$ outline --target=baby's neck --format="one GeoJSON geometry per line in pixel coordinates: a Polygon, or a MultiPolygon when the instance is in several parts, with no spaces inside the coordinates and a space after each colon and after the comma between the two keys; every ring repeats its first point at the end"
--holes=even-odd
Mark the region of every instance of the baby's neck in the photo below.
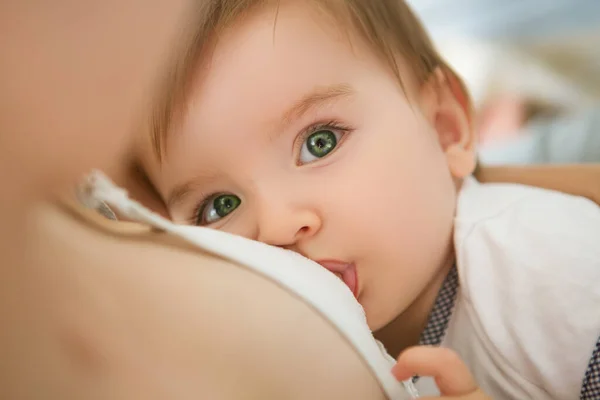
{"type": "Polygon", "coordinates": [[[426,326],[430,314],[434,306],[438,294],[441,289],[448,274],[456,262],[453,251],[452,251],[444,264],[438,271],[416,300],[402,313],[386,326],[375,333],[376,338],[382,342],[391,356],[396,357],[405,349],[419,344],[420,337],[426,326]]]}

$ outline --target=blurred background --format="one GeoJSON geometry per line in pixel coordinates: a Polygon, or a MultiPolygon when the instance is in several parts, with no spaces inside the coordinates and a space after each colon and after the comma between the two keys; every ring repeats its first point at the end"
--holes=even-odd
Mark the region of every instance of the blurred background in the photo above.
{"type": "Polygon", "coordinates": [[[431,34],[440,52],[465,81],[472,95],[476,111],[476,121],[480,142],[480,159],[483,164],[508,164],[590,162],[600,162],[600,0],[408,0],[431,34]]]}

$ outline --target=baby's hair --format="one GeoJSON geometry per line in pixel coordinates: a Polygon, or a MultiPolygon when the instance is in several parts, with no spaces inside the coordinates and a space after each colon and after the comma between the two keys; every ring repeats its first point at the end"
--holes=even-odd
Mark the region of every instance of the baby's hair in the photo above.
{"type": "Polygon", "coordinates": [[[182,116],[182,105],[186,100],[187,90],[200,57],[210,57],[210,47],[219,33],[244,16],[259,7],[270,6],[278,7],[283,1],[301,1],[317,10],[325,12],[345,27],[360,35],[376,54],[388,63],[398,79],[399,84],[405,89],[397,62],[399,58],[404,60],[420,86],[438,69],[444,74],[459,102],[470,114],[470,102],[463,83],[437,52],[429,36],[418,19],[404,0],[208,0],[202,2],[201,13],[190,50],[174,70],[168,87],[177,89],[168,94],[153,116],[151,138],[156,156],[161,159],[165,150],[165,137],[173,122],[182,116]]]}

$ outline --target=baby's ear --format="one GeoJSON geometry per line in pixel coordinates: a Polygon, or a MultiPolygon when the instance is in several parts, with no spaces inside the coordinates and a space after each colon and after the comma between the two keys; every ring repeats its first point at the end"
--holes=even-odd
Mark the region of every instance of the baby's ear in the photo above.
{"type": "Polygon", "coordinates": [[[449,170],[455,178],[463,178],[473,173],[476,163],[476,142],[472,122],[471,106],[468,94],[459,77],[447,67],[438,67],[431,75],[421,89],[421,104],[424,114],[437,134],[442,150],[446,153],[449,170]]]}

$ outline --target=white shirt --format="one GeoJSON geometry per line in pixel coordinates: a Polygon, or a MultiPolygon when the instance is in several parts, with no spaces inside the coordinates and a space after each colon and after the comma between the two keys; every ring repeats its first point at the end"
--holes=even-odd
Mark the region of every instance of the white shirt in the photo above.
{"type": "Polygon", "coordinates": [[[559,399],[600,398],[600,364],[597,345],[600,334],[600,207],[587,199],[526,186],[507,184],[480,184],[471,178],[466,181],[459,195],[454,234],[458,273],[458,288],[452,312],[447,324],[441,345],[456,350],[468,366],[482,388],[495,399],[559,399]],[[590,368],[586,381],[587,398],[582,392],[586,371],[595,352],[596,365],[590,368]]]}
{"type": "MultiPolygon", "coordinates": [[[[577,399],[600,332],[600,207],[584,199],[518,185],[481,185],[469,178],[461,190],[455,224],[455,240],[458,268],[448,276],[432,312],[425,334],[430,341],[455,349],[467,364],[482,388],[495,399],[577,399]]],[[[174,225],[142,207],[100,174],[91,176],[91,198],[114,207],[132,219],[160,228],[212,253],[233,260],[274,280],[309,303],[333,324],[367,363],[390,399],[406,399],[406,393],[389,371],[393,363],[376,343],[367,327],[365,318],[346,286],[318,265],[293,253],[209,229],[174,225]]],[[[591,390],[597,387],[597,395],[584,399],[600,398],[600,359],[591,375],[591,390]]],[[[432,380],[421,379],[417,386],[426,394],[436,394],[432,380]]]]}

